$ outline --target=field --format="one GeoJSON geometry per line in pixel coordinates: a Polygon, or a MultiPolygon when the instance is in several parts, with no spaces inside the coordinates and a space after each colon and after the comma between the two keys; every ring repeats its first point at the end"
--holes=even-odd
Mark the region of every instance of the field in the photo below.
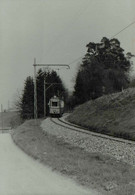
{"type": "Polygon", "coordinates": [[[0,113],[0,128],[4,128],[2,129],[7,128],[13,128],[19,125],[20,123],[21,125],[21,120],[19,116],[19,112],[15,111],[11,111],[9,112],[8,111],[0,113]]]}
{"type": "Polygon", "coordinates": [[[67,120],[80,126],[88,128],[91,131],[99,132],[105,134],[113,136],[125,138],[126,139],[135,140],[135,89],[131,87],[131,89],[124,90],[123,92],[116,93],[109,95],[103,96],[93,101],[89,101],[75,108],[74,112],[67,118],[67,120]]]}

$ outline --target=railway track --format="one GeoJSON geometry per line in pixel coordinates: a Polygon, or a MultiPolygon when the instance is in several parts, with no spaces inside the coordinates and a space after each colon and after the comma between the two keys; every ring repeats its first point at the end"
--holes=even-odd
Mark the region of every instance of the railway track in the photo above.
{"type": "Polygon", "coordinates": [[[70,130],[78,132],[89,135],[90,136],[92,136],[105,139],[114,141],[123,143],[131,145],[135,145],[135,141],[128,140],[124,139],[111,136],[99,133],[93,132],[89,130],[86,128],[81,127],[77,125],[70,123],[64,120],[64,117],[61,118],[63,119],[59,118],[50,118],[51,121],[57,125],[58,125],[65,128],[70,129],[70,130]]]}

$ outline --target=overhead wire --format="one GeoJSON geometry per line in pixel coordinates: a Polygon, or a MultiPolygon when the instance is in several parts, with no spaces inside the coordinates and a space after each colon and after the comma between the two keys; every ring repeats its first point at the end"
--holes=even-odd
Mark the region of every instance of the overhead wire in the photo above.
{"type": "MultiPolygon", "coordinates": [[[[109,39],[112,39],[113,38],[128,28],[134,24],[135,24],[135,21],[134,21],[128,25],[114,35],[109,39]]],[[[69,63],[69,65],[73,64],[75,62],[84,57],[85,56],[82,56],[78,58],[69,63]]]]}
{"type": "Polygon", "coordinates": [[[129,24],[129,25],[125,27],[117,33],[110,38],[113,38],[125,30],[132,25],[135,24],[135,21],[129,24]]]}

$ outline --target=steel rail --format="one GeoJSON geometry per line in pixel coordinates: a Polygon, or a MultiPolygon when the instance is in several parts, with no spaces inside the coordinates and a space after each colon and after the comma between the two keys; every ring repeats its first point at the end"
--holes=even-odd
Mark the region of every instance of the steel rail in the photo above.
{"type": "Polygon", "coordinates": [[[120,138],[107,135],[95,132],[93,132],[89,130],[86,128],[81,127],[70,123],[64,121],[59,118],[56,119],[59,121],[59,122],[54,121],[53,118],[50,118],[51,121],[55,124],[62,127],[75,131],[81,133],[86,134],[88,135],[97,137],[110,140],[113,141],[124,143],[124,144],[135,145],[135,142],[134,141],[120,138]],[[58,123],[61,122],[63,124],[58,123]],[[66,126],[67,125],[69,126],[66,126]],[[75,129],[76,128],[78,129],[75,129]]]}

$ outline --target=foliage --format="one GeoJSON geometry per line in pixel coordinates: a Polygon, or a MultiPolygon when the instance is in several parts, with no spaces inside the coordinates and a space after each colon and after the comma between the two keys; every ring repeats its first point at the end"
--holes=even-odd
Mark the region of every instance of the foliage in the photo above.
{"type": "Polygon", "coordinates": [[[34,95],[33,97],[34,91],[34,87],[33,78],[29,76],[30,77],[27,77],[24,85],[24,89],[21,101],[21,118],[25,119],[32,118],[33,118],[34,114],[34,103],[33,105],[34,99],[34,95]]]}
{"type": "MultiPolygon", "coordinates": [[[[40,68],[36,75],[37,91],[37,111],[38,117],[43,117],[44,115],[44,79],[45,77],[46,87],[46,105],[47,115],[48,113],[48,103],[50,98],[55,95],[65,98],[67,93],[67,92],[62,82],[62,81],[55,71],[51,71],[43,72],[40,68]]],[[[29,76],[28,78],[27,76],[24,86],[24,90],[21,98],[19,101],[19,105],[21,109],[21,117],[24,119],[33,118],[34,116],[34,85],[33,78],[29,76]]]]}
{"type": "Polygon", "coordinates": [[[84,102],[90,99],[94,99],[103,95],[103,94],[107,94],[120,91],[124,88],[128,88],[127,87],[129,83],[129,79],[128,74],[131,66],[130,59],[135,56],[133,56],[130,52],[128,52],[126,57],[124,54],[124,50],[120,47],[120,42],[116,39],[112,38],[114,39],[109,40],[108,38],[104,37],[103,37],[100,43],[94,43],[90,42],[86,47],[87,47],[87,52],[83,59],[82,63],[78,72],[74,89],[74,95],[76,98],[76,104],[79,104],[84,102]]]}

